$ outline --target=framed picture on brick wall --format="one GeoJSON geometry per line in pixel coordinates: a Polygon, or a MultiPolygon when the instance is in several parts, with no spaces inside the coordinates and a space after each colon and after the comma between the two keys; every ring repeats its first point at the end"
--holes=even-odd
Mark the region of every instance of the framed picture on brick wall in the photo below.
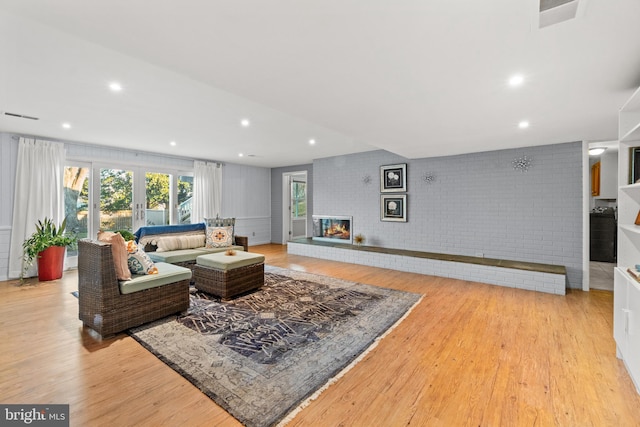
{"type": "Polygon", "coordinates": [[[393,165],[389,165],[381,166],[380,169],[381,192],[407,192],[407,175],[406,177],[407,168],[407,164],[395,164],[393,165]]]}
{"type": "Polygon", "coordinates": [[[381,195],[381,221],[403,222],[407,222],[407,197],[406,193],[401,195],[381,195]]]}

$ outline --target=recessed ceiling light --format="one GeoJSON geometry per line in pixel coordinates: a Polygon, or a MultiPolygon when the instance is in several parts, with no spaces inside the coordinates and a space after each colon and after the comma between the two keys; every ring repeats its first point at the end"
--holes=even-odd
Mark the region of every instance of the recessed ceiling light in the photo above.
{"type": "Polygon", "coordinates": [[[529,123],[528,121],[520,121],[518,125],[519,128],[524,129],[528,128],[530,124],[529,123]]]}
{"type": "Polygon", "coordinates": [[[310,145],[315,145],[316,143],[315,139],[309,139],[309,141],[308,141],[310,145]]]}
{"type": "Polygon", "coordinates": [[[248,127],[250,125],[250,121],[247,119],[242,119],[241,122],[240,122],[243,127],[248,127]]]}
{"type": "Polygon", "coordinates": [[[524,76],[520,74],[516,74],[518,75],[513,75],[509,80],[509,85],[513,87],[520,86],[524,81],[524,76]]]}
{"type": "Polygon", "coordinates": [[[114,92],[118,92],[122,91],[122,87],[120,83],[117,82],[113,82],[109,84],[109,86],[110,90],[114,92]]]}
{"type": "Polygon", "coordinates": [[[178,144],[174,141],[170,141],[169,143],[171,146],[175,146],[178,144]]]}
{"type": "Polygon", "coordinates": [[[238,155],[239,157],[243,157],[245,155],[243,153],[239,153],[238,155]]]}
{"type": "Polygon", "coordinates": [[[589,155],[594,155],[594,156],[602,154],[606,149],[606,147],[595,147],[589,149],[589,155]]]}
{"type": "Polygon", "coordinates": [[[70,129],[71,127],[70,123],[64,122],[66,123],[62,123],[62,127],[65,129],[70,129]]]}

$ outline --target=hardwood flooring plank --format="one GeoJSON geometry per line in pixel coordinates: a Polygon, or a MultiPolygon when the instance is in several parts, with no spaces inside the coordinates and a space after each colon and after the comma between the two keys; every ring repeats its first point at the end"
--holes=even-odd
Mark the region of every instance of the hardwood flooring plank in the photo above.
{"type": "MultiPolygon", "coordinates": [[[[295,416],[289,426],[640,426],[640,399],[621,361],[616,358],[612,330],[612,292],[602,291],[581,292],[573,289],[564,297],[464,281],[289,255],[281,244],[250,247],[250,251],[265,254],[267,264],[422,294],[423,301],[359,363],[295,416]]],[[[60,280],[42,283],[32,280],[19,287],[16,281],[0,282],[0,401],[4,403],[70,403],[71,426],[113,425],[126,426],[241,426],[232,416],[124,333],[99,341],[78,319],[77,299],[69,293],[77,288],[77,273],[70,271],[60,280]]]]}

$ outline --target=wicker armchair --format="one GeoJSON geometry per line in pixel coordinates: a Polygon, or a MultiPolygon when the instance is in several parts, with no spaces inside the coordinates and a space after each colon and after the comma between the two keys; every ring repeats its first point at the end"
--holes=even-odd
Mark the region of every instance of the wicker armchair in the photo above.
{"type": "Polygon", "coordinates": [[[79,319],[87,326],[94,330],[102,336],[108,336],[145,323],[150,322],[187,309],[189,305],[189,280],[185,280],[128,294],[121,294],[117,278],[110,244],[87,239],[78,241],[78,282],[79,304],[79,319]]]}

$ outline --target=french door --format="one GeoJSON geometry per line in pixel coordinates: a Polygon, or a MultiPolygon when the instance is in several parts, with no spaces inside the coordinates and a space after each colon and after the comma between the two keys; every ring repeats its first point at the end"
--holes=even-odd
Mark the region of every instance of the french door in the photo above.
{"type": "Polygon", "coordinates": [[[79,238],[96,237],[99,230],[108,231],[126,230],[132,232],[145,225],[185,224],[191,222],[191,198],[193,194],[193,177],[191,172],[165,171],[151,171],[145,168],[104,165],[93,165],[89,163],[75,162],[65,168],[64,190],[65,196],[65,215],[67,219],[67,229],[74,232],[79,238]]]}
{"type": "Polygon", "coordinates": [[[94,194],[99,195],[93,206],[95,214],[93,221],[93,229],[105,231],[126,231],[133,232],[140,227],[148,225],[165,225],[173,223],[177,216],[177,202],[171,204],[172,200],[177,200],[177,174],[161,171],[151,171],[145,168],[133,167],[122,168],[105,165],[96,165],[93,169],[97,176],[93,183],[94,194]]]}
{"type": "MultiPolygon", "coordinates": [[[[82,162],[73,162],[73,164],[65,166],[64,175],[63,186],[66,226],[66,230],[75,234],[79,239],[88,237],[90,224],[90,208],[91,204],[90,195],[91,169],[91,164],[82,162]]],[[[77,267],[77,249],[68,249],[66,263],[67,267],[77,267]]]]}
{"type": "MultiPolygon", "coordinates": [[[[107,164],[93,164],[89,162],[69,161],[65,168],[64,179],[65,214],[67,221],[67,230],[73,232],[80,238],[90,237],[96,238],[98,231],[124,231],[135,232],[140,226],[190,223],[193,187],[193,171],[162,170],[107,164]]],[[[77,265],[77,251],[68,250],[67,255],[67,266],[72,267],[77,265]]]]}

